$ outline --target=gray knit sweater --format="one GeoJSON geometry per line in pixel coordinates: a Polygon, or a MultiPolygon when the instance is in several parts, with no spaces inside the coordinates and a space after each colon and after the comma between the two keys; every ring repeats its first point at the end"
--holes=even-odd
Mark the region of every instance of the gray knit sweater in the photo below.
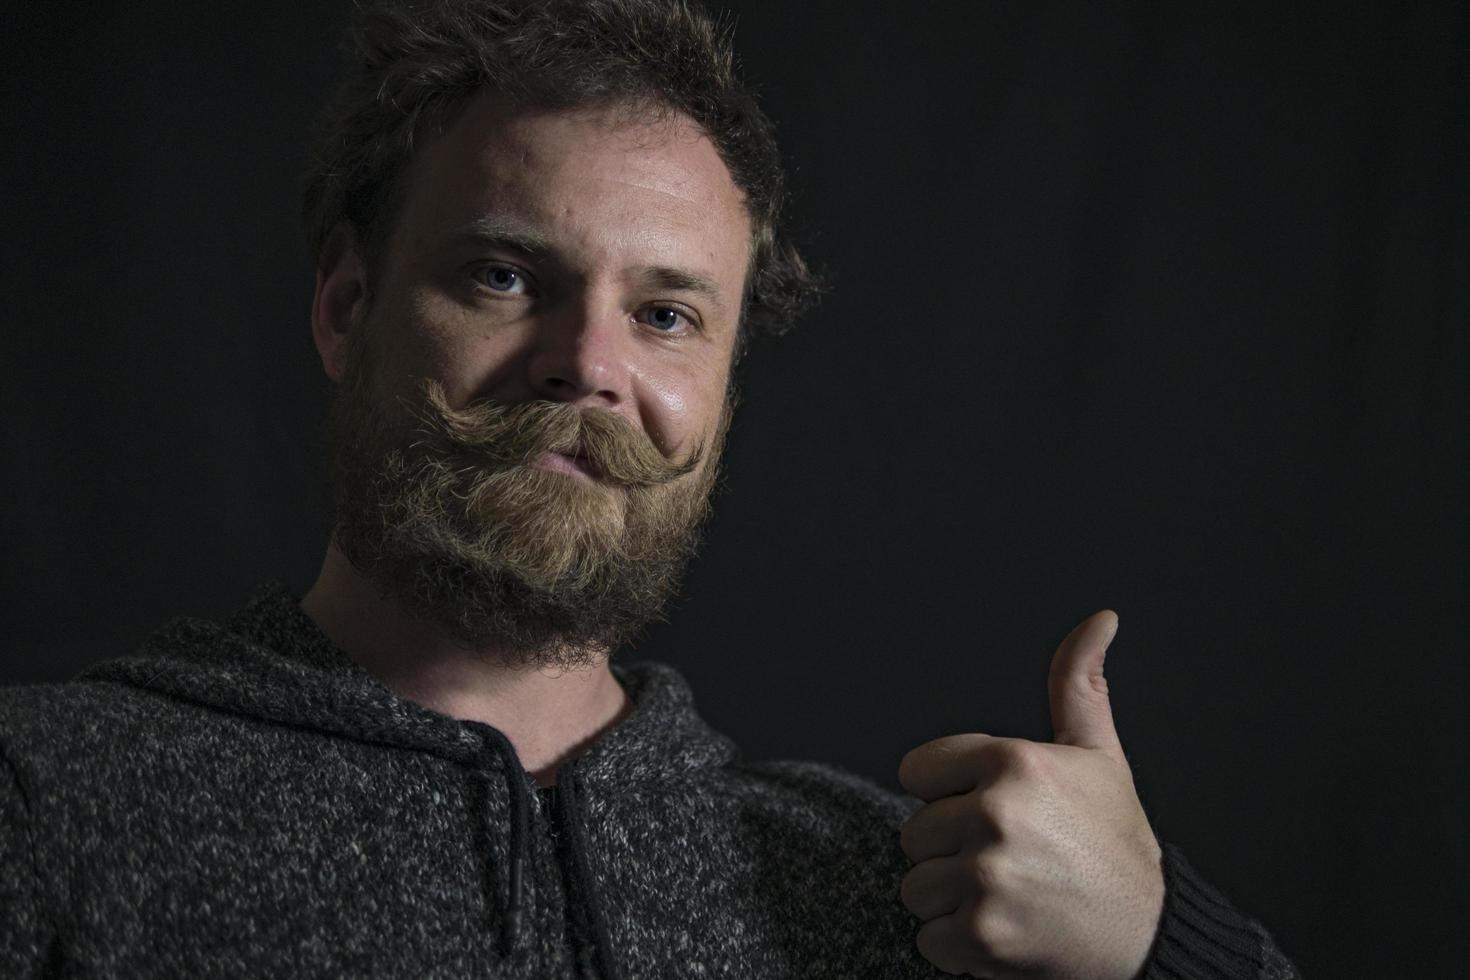
{"type": "MultiPolygon", "coordinates": [[[[631,714],[558,775],[558,786],[536,789],[501,732],[484,725],[454,720],[397,697],[333,646],[282,584],[267,583],[224,625],[186,618],[167,623],[133,656],[101,663],[70,683],[0,689],[0,977],[273,977],[934,978],[944,976],[916,952],[917,922],[899,902],[899,881],[909,866],[898,845],[898,826],[918,804],[837,769],[808,762],[750,763],[699,718],[683,679],[668,666],[646,663],[612,668],[636,705],[631,714]]],[[[1197,878],[1172,846],[1165,846],[1167,903],[1145,978],[1275,978],[1295,975],[1265,932],[1197,878]]]]}

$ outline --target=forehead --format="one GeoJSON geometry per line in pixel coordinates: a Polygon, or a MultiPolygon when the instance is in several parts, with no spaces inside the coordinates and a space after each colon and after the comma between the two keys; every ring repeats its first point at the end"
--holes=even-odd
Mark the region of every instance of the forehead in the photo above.
{"type": "Polygon", "coordinates": [[[421,149],[406,174],[401,229],[420,241],[457,231],[468,221],[499,217],[505,225],[527,225],[557,239],[557,247],[581,250],[589,261],[650,261],[672,264],[737,265],[742,281],[750,249],[750,223],[743,196],[708,137],[694,121],[674,111],[652,116],[623,106],[540,111],[516,106],[491,93],[480,93],[443,133],[421,149]]]}

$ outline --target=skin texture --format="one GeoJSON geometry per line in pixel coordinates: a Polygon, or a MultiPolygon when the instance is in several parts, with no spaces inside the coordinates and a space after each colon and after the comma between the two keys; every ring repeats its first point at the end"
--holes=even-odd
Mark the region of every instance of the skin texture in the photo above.
{"type": "Polygon", "coordinates": [[[945,972],[1006,980],[1023,977],[1050,980],[1132,980],[1143,966],[1161,915],[1164,893],[1160,848],[1142,807],[1113,722],[1103,668],[1106,650],[1117,630],[1117,615],[1106,609],[1085,620],[1062,642],[1052,661],[1048,686],[1055,741],[1048,743],[963,733],[928,742],[904,756],[898,774],[903,787],[926,804],[901,827],[900,844],[914,866],[901,883],[901,900],[924,924],[917,935],[920,953],[945,972]]]}
{"type": "MultiPolygon", "coordinates": [[[[511,403],[547,399],[614,413],[646,435],[669,460],[683,460],[697,444],[717,442],[749,256],[750,227],[742,196],[712,145],[692,121],[676,113],[661,121],[605,109],[548,112],[519,109],[487,93],[475,98],[445,132],[422,147],[406,174],[406,191],[382,266],[371,284],[348,235],[322,259],[313,309],[313,333],[327,376],[341,383],[350,342],[371,340],[384,376],[374,380],[387,397],[411,391],[416,377],[440,381],[453,408],[479,398],[511,403]]],[[[627,712],[626,696],[607,667],[607,650],[586,650],[587,667],[567,670],[518,664],[493,642],[466,645],[386,596],[332,544],[303,606],[335,643],[399,694],[453,717],[482,721],[504,731],[538,782],[552,783],[558,765],[574,757],[627,712]]],[[[540,463],[570,480],[587,479],[563,458],[540,463]]]]}

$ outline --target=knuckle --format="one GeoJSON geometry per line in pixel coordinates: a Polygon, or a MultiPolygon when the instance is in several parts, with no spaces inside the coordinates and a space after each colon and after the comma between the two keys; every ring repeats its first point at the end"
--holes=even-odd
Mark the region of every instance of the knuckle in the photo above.
{"type": "Polygon", "coordinates": [[[978,836],[1000,843],[1008,839],[1015,829],[1016,808],[1005,793],[992,791],[980,795],[973,810],[973,828],[978,836]]]}
{"type": "Polygon", "coordinates": [[[984,960],[1005,960],[1010,958],[1016,949],[1016,932],[1013,924],[998,908],[994,902],[980,902],[971,907],[965,918],[965,937],[984,960]]]}
{"type": "Polygon", "coordinates": [[[974,882],[978,885],[981,895],[990,896],[1003,892],[1009,882],[1009,873],[1002,859],[990,848],[975,853],[970,862],[970,873],[974,882]]]}
{"type": "Polygon", "coordinates": [[[1013,775],[1024,776],[1040,771],[1042,751],[1040,746],[1028,741],[1018,739],[1001,743],[995,747],[1003,769],[1013,775]]]}

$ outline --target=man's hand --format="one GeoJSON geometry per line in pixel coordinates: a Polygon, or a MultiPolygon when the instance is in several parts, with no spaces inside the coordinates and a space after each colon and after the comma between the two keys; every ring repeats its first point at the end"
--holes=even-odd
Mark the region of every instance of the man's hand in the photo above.
{"type": "Polygon", "coordinates": [[[902,881],[901,900],[923,922],[916,941],[922,955],[945,972],[1004,980],[1023,977],[1050,980],[1130,980],[1141,970],[1160,918],[1164,891],[1160,849],[1136,793],[1130,768],[1114,728],[1103,667],[1106,651],[1117,629],[1117,615],[1107,609],[1084,620],[1059,646],[1050,669],[1049,692],[1055,742],[1043,743],[973,733],[938,738],[909,752],[900,763],[899,780],[906,790],[926,803],[901,828],[900,845],[914,865],[902,881]]]}

